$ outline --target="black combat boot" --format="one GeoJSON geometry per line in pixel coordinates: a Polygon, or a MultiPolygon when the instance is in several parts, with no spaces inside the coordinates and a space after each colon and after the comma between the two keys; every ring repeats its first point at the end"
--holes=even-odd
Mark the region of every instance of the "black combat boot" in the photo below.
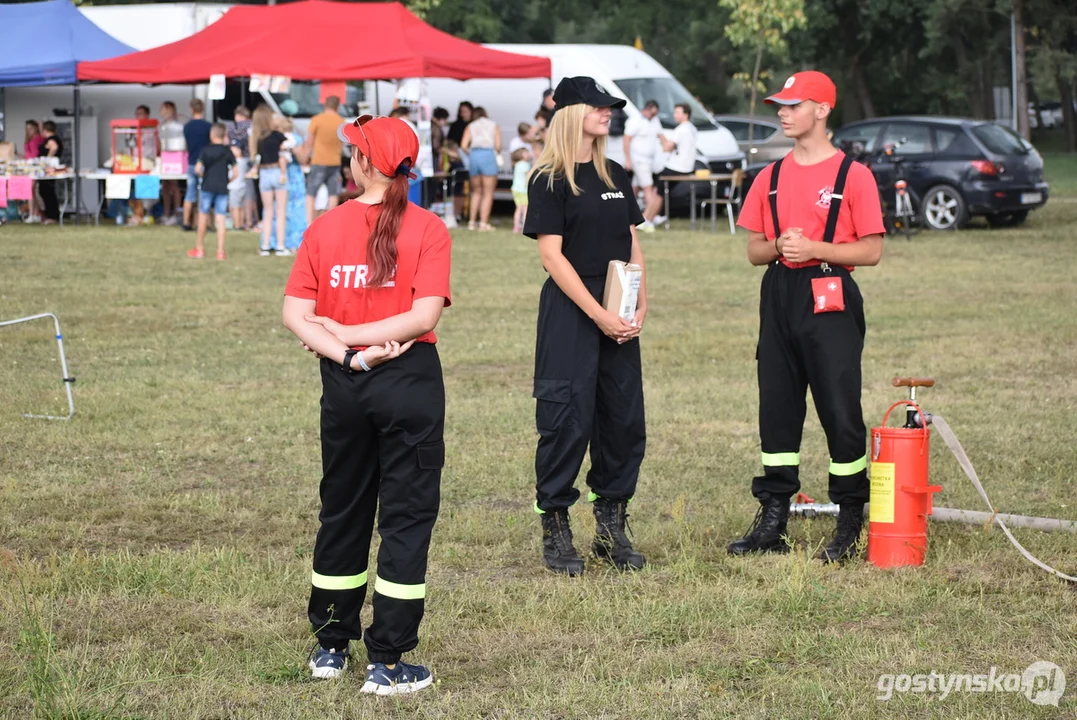
{"type": "Polygon", "coordinates": [[[839,562],[854,558],[857,554],[857,545],[863,526],[864,503],[842,503],[839,507],[839,512],[834,539],[815,556],[826,563],[839,562]]]}
{"type": "Polygon", "coordinates": [[[729,544],[727,550],[730,555],[742,555],[750,553],[788,553],[790,549],[785,537],[787,530],[787,522],[789,510],[789,496],[771,496],[762,501],[754,520],[747,533],[740,539],[729,544]]]}
{"type": "Polygon", "coordinates": [[[581,575],[584,570],[584,562],[573,546],[573,540],[567,509],[558,509],[546,512],[541,516],[543,533],[543,559],[548,569],[554,572],[575,576],[581,575]]]}
{"type": "Polygon", "coordinates": [[[595,500],[593,509],[596,522],[596,536],[593,542],[593,552],[599,558],[608,562],[620,570],[640,570],[646,563],[645,557],[634,549],[625,533],[627,524],[627,500],[610,500],[599,498],[595,500]]]}

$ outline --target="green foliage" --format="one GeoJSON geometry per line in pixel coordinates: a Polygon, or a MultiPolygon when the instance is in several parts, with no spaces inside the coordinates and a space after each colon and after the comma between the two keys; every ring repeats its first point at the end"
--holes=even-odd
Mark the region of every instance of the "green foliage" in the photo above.
{"type": "Polygon", "coordinates": [[[806,23],[804,0],[718,0],[718,5],[731,11],[729,21],[724,30],[725,34],[737,46],[749,45],[756,48],[761,44],[770,52],[783,53],[786,47],[786,35],[795,29],[804,27],[806,23]]]}
{"type": "MultiPolygon", "coordinates": [[[[784,57],[787,48],[786,35],[792,31],[805,26],[804,0],[718,0],[718,5],[730,10],[730,19],[725,28],[725,35],[738,47],[749,47],[755,49],[755,59],[751,73],[744,71],[735,73],[733,77],[749,87],[749,112],[754,114],[757,94],[765,89],[760,82],[764,54],[768,53],[776,58],[784,57]]],[[[752,140],[752,127],[749,125],[749,145],[752,140]]]]}
{"type": "MultiPolygon", "coordinates": [[[[994,88],[1010,86],[1010,15],[1014,0],[684,0],[622,0],[614,6],[566,0],[406,0],[407,6],[437,28],[479,43],[592,43],[631,44],[640,36],[644,48],[715,112],[742,110],[750,93],[771,91],[793,69],[814,68],[829,73],[839,87],[838,123],[870,116],[900,113],[931,113],[994,117],[994,88]],[[757,81],[752,81],[758,57],[760,66],[757,81]]],[[[1025,21],[1030,97],[1042,100],[1072,98],[1077,81],[1077,17],[1071,0],[1021,0],[1025,21]]],[[[110,4],[145,0],[78,0],[83,3],[110,4]]]]}

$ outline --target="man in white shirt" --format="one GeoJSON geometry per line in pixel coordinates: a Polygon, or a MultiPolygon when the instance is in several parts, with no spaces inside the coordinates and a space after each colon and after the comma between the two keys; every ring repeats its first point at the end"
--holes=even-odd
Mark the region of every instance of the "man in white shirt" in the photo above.
{"type": "Polygon", "coordinates": [[[653,175],[661,123],[658,119],[659,105],[655,100],[648,100],[641,111],[641,116],[632,118],[626,123],[624,137],[625,169],[633,173],[633,192],[643,189],[645,201],[643,212],[645,222],[639,226],[640,231],[654,232],[654,219],[660,210],[662,202],[655,186],[653,175]]]}
{"type": "Polygon", "coordinates": [[[697,145],[697,130],[691,122],[691,110],[687,104],[679,104],[674,107],[673,116],[677,124],[671,135],[660,135],[659,137],[663,150],[670,154],[664,168],[671,172],[683,174],[693,173],[695,169],[697,145]]]}

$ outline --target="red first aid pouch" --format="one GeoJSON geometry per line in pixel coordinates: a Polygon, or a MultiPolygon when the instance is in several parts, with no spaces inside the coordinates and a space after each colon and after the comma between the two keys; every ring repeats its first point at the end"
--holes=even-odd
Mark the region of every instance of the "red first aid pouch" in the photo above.
{"type": "Polygon", "coordinates": [[[814,314],[843,311],[845,307],[843,292],[842,277],[828,274],[822,277],[812,279],[812,288],[814,303],[814,314]]]}

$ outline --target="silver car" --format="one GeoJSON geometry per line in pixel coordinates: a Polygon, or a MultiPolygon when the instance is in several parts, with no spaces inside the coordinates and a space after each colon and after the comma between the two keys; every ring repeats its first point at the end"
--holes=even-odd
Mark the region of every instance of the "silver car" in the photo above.
{"type": "Polygon", "coordinates": [[[764,118],[741,115],[715,115],[715,120],[730,131],[747,157],[748,164],[768,163],[785,156],[793,147],[794,141],[782,134],[780,124],[776,118],[764,118]],[[751,124],[752,143],[749,148],[749,124],[751,124]]]}

